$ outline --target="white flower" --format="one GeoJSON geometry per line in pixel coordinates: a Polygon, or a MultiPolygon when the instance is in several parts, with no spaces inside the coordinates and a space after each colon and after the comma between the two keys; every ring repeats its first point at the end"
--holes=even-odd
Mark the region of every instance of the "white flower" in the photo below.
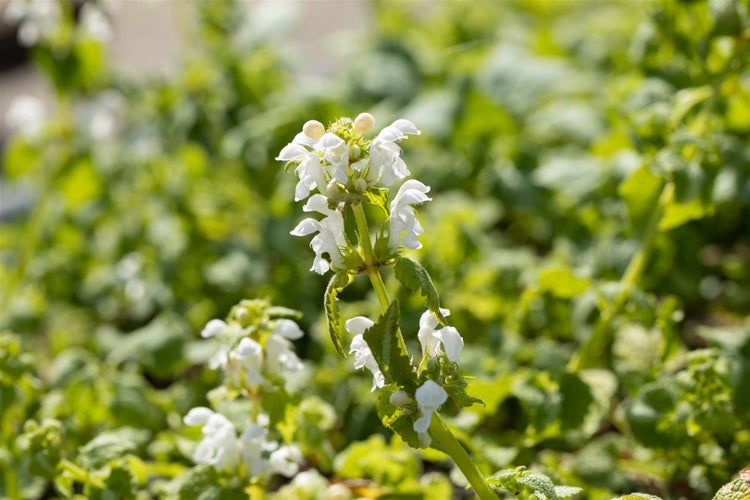
{"type": "Polygon", "coordinates": [[[80,26],[83,31],[96,40],[103,42],[109,41],[112,37],[112,28],[110,20],[100,6],[96,5],[92,2],[85,2],[81,9],[80,16],[80,26]]]}
{"type": "Polygon", "coordinates": [[[419,433],[424,433],[428,430],[431,420],[433,412],[437,410],[442,404],[446,402],[448,396],[445,390],[439,385],[432,380],[428,380],[415,391],[415,396],[421,416],[413,423],[413,429],[419,433]]]}
{"type": "Polygon", "coordinates": [[[301,132],[294,138],[292,142],[283,148],[280,152],[276,160],[288,162],[293,161],[299,162],[295,172],[300,179],[295,189],[295,201],[299,201],[308,197],[311,191],[315,186],[321,192],[325,192],[325,189],[330,179],[330,173],[325,170],[318,157],[315,153],[309,150],[315,143],[314,139],[301,132]]]}
{"type": "MultiPolygon", "coordinates": [[[[437,357],[439,351],[439,347],[441,343],[447,356],[451,361],[458,362],[459,358],[464,346],[464,342],[458,331],[453,327],[447,326],[437,331],[438,321],[434,314],[428,310],[420,317],[420,328],[418,334],[418,338],[422,348],[423,356],[437,357]]],[[[441,308],[440,311],[445,317],[450,314],[449,310],[441,308]]]]}
{"type": "Polygon", "coordinates": [[[11,103],[6,114],[5,119],[6,123],[11,130],[17,130],[26,135],[35,135],[40,132],[44,123],[45,113],[44,105],[39,99],[26,95],[22,95],[15,98],[11,103]]]}
{"type": "Polygon", "coordinates": [[[311,241],[310,245],[316,255],[310,270],[324,275],[330,268],[331,263],[340,269],[344,265],[340,249],[348,246],[344,231],[344,222],[342,214],[337,210],[328,209],[327,199],[321,194],[314,194],[303,207],[304,212],[315,211],[326,216],[321,221],[311,218],[305,218],[289,233],[295,236],[305,236],[317,232],[311,241]],[[322,254],[328,254],[330,262],[324,258],[322,254]]]}
{"type": "Polygon", "coordinates": [[[272,472],[278,473],[287,477],[293,477],[299,470],[299,465],[302,461],[302,455],[300,450],[297,446],[292,445],[282,447],[271,453],[269,458],[270,468],[272,472]]]}
{"type": "Polygon", "coordinates": [[[348,180],[349,170],[349,150],[345,141],[333,133],[325,133],[313,147],[317,151],[321,151],[323,156],[324,164],[330,165],[333,169],[333,177],[342,184],[346,184],[348,180]]]}
{"type": "Polygon", "coordinates": [[[260,372],[263,361],[263,350],[260,344],[249,337],[241,338],[239,343],[229,354],[229,361],[225,367],[225,372],[228,378],[236,385],[250,386],[263,383],[264,379],[260,372]],[[240,378],[244,372],[244,381],[240,378]]]}
{"type": "Polygon", "coordinates": [[[18,40],[21,45],[28,47],[35,45],[44,37],[49,37],[55,32],[62,17],[59,0],[12,0],[7,5],[4,16],[7,23],[11,25],[18,24],[18,40]]]}
{"type": "Polygon", "coordinates": [[[384,376],[368,345],[363,336],[364,332],[375,323],[365,317],[359,316],[346,321],[345,326],[346,330],[350,333],[355,334],[350,345],[350,353],[355,353],[355,360],[354,365],[355,369],[366,368],[371,371],[373,378],[373,383],[371,391],[384,386],[385,382],[384,376]]]}
{"type": "Polygon", "coordinates": [[[384,186],[389,187],[398,179],[402,179],[409,175],[409,171],[401,157],[401,149],[395,142],[407,138],[407,134],[420,135],[419,131],[412,122],[404,119],[399,119],[389,126],[385,127],[371,143],[370,152],[370,171],[368,175],[368,182],[373,185],[379,181],[384,186]]]}
{"type": "Polygon", "coordinates": [[[394,406],[399,407],[404,406],[411,403],[412,399],[405,391],[401,390],[397,390],[392,393],[389,399],[390,404],[394,406]]]}
{"type": "Polygon", "coordinates": [[[281,319],[277,320],[272,333],[280,335],[286,338],[291,340],[295,340],[300,339],[303,335],[302,331],[297,324],[297,323],[289,319],[281,319]]]}
{"type": "Polygon", "coordinates": [[[260,425],[250,423],[244,430],[239,439],[240,451],[248,473],[251,476],[258,476],[268,469],[268,462],[263,456],[264,452],[273,450],[278,445],[267,441],[267,430],[260,425]]]}
{"type": "Polygon", "coordinates": [[[205,338],[209,338],[217,336],[223,333],[227,326],[226,322],[222,320],[216,319],[211,319],[205,326],[201,332],[201,337],[205,338]]]}
{"type": "Polygon", "coordinates": [[[266,339],[266,354],[268,362],[268,370],[272,373],[280,374],[282,370],[291,371],[300,371],[304,366],[294,352],[292,343],[281,335],[273,334],[266,339]]]}
{"type": "Polygon", "coordinates": [[[394,252],[398,250],[403,234],[403,245],[408,248],[418,249],[422,246],[417,237],[425,231],[417,220],[412,205],[432,201],[426,194],[431,189],[419,181],[411,179],[403,183],[399,189],[391,204],[389,234],[389,246],[394,252]]]}
{"type": "Polygon", "coordinates": [[[211,465],[221,470],[233,468],[239,461],[239,448],[236,431],[233,424],[221,414],[204,407],[198,407],[192,409],[184,418],[185,424],[190,426],[203,425],[202,431],[203,437],[194,451],[193,460],[197,463],[211,465]]]}

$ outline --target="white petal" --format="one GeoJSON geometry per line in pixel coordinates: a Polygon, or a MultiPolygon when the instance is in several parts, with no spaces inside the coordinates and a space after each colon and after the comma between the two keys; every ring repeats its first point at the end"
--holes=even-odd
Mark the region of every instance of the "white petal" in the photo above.
{"type": "Polygon", "coordinates": [[[208,420],[214,413],[211,409],[204,407],[196,407],[191,409],[188,413],[183,419],[183,421],[186,425],[191,426],[204,425],[208,420]]]}
{"type": "Polygon", "coordinates": [[[245,359],[251,357],[259,357],[262,353],[262,348],[260,344],[254,340],[248,337],[242,339],[234,350],[233,353],[237,358],[241,359],[245,359]]]}
{"type": "Polygon", "coordinates": [[[289,319],[278,319],[273,332],[291,340],[295,340],[300,338],[303,336],[303,332],[297,324],[297,323],[289,319]]]}
{"type": "Polygon", "coordinates": [[[206,325],[201,332],[201,337],[206,338],[214,337],[221,334],[227,327],[227,325],[224,321],[217,319],[211,319],[206,325]]]}
{"type": "Polygon", "coordinates": [[[315,145],[315,149],[322,150],[333,149],[340,146],[344,144],[344,140],[332,133],[326,133],[315,145]]]}
{"type": "Polygon", "coordinates": [[[324,215],[330,215],[333,211],[328,206],[328,202],[327,198],[323,195],[318,193],[310,197],[306,203],[303,207],[303,211],[308,212],[314,211],[320,213],[324,215]]]}
{"type": "Polygon", "coordinates": [[[306,218],[301,221],[290,233],[291,235],[298,236],[305,236],[311,234],[320,230],[320,225],[318,221],[314,219],[310,218],[306,218]]]}
{"type": "Polygon", "coordinates": [[[303,158],[308,152],[304,147],[298,144],[290,143],[281,150],[279,154],[276,158],[276,160],[281,161],[288,161],[297,160],[303,158]]]}
{"type": "Polygon", "coordinates": [[[363,316],[358,316],[345,321],[345,329],[350,333],[357,335],[362,335],[369,328],[375,323],[371,320],[363,316]]]}
{"type": "Polygon", "coordinates": [[[420,408],[423,407],[431,407],[436,408],[443,404],[447,399],[447,393],[442,387],[432,380],[427,380],[424,384],[417,389],[415,393],[415,397],[420,408]]]}
{"type": "Polygon", "coordinates": [[[390,125],[405,134],[409,134],[418,135],[421,133],[411,121],[404,119],[398,119],[390,125]]]}
{"type": "Polygon", "coordinates": [[[429,427],[431,420],[432,415],[432,411],[427,412],[423,412],[423,415],[415,421],[413,425],[413,429],[417,432],[421,434],[426,433],[429,427]]]}
{"type": "Polygon", "coordinates": [[[435,333],[435,336],[440,339],[447,356],[452,361],[457,362],[464,346],[464,342],[460,334],[454,327],[446,326],[435,333]]]}

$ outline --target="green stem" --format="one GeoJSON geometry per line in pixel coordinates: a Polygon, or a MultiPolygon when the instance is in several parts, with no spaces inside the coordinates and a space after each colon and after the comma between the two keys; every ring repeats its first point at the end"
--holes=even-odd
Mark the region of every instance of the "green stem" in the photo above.
{"type": "Polygon", "coordinates": [[[80,467],[74,463],[66,459],[63,459],[59,462],[58,467],[70,473],[74,479],[79,482],[93,486],[97,488],[103,489],[105,486],[102,480],[98,478],[92,477],[88,471],[80,467]]]}
{"type": "Polygon", "coordinates": [[[645,228],[641,246],[631,259],[620,281],[621,288],[610,306],[604,309],[592,334],[569,363],[568,368],[571,372],[577,372],[592,365],[605,351],[610,339],[612,321],[621,311],[646,266],[654,237],[658,234],[658,227],[667,206],[671,201],[674,194],[674,186],[670,181],[663,185],[661,192],[645,228]]]}
{"type": "Polygon", "coordinates": [[[463,447],[454,436],[450,430],[440,417],[437,412],[433,412],[429,430],[431,435],[441,446],[444,451],[451,456],[456,464],[462,472],[474,489],[478,497],[483,500],[488,499],[497,500],[498,496],[493,491],[485,481],[483,476],[476,465],[463,447]]]}
{"type": "MultiPolygon", "coordinates": [[[[482,500],[489,499],[497,500],[497,496],[487,484],[477,466],[436,412],[434,411],[429,430],[431,435],[441,446],[444,451],[449,454],[482,500]]],[[[374,264],[372,244],[370,238],[369,229],[363,206],[359,203],[352,205],[359,235],[359,243],[362,250],[366,266],[366,272],[375,291],[383,311],[387,310],[390,304],[390,298],[378,268],[374,264]]],[[[406,352],[405,344],[399,328],[396,333],[402,348],[406,352]]]]}

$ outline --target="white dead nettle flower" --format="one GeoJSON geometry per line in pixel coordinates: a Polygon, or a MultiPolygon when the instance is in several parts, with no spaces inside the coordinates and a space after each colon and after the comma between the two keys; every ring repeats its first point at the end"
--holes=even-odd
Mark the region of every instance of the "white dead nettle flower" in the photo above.
{"type": "Polygon", "coordinates": [[[108,42],[112,37],[112,26],[109,18],[103,9],[98,5],[92,2],[86,2],[82,7],[80,13],[80,28],[89,36],[101,42],[108,42]]]}
{"type": "Polygon", "coordinates": [[[59,0],[11,0],[5,8],[4,19],[8,25],[18,25],[18,40],[21,45],[28,47],[35,45],[55,32],[62,19],[62,12],[59,0]]]}
{"type": "Polygon", "coordinates": [[[227,323],[222,320],[218,319],[211,319],[205,326],[201,332],[201,337],[205,338],[209,338],[218,336],[222,334],[227,327],[227,323]]]}
{"type": "Polygon", "coordinates": [[[445,390],[435,382],[431,380],[427,380],[424,384],[417,389],[415,393],[415,397],[421,416],[413,423],[413,429],[418,433],[423,433],[427,432],[431,421],[432,415],[440,406],[446,402],[448,396],[445,390]]]}
{"type": "Polygon", "coordinates": [[[363,336],[364,332],[374,324],[370,319],[362,316],[358,316],[345,322],[345,329],[350,333],[355,335],[350,345],[350,353],[355,353],[355,360],[354,365],[355,369],[366,368],[373,374],[373,383],[371,391],[384,386],[385,382],[384,376],[368,345],[363,336]]]}
{"type": "Polygon", "coordinates": [[[267,471],[269,467],[268,460],[264,457],[265,453],[275,450],[279,445],[275,442],[267,441],[268,430],[265,428],[268,424],[268,420],[266,415],[261,414],[258,418],[257,423],[249,423],[239,438],[240,450],[248,474],[253,477],[258,476],[267,471]]]}
{"type": "Polygon", "coordinates": [[[303,458],[300,449],[294,445],[282,447],[270,454],[269,463],[271,472],[277,473],[285,476],[286,477],[293,477],[299,470],[299,466],[302,462],[303,458]]]}
{"type": "Polygon", "coordinates": [[[281,319],[276,322],[275,328],[266,340],[266,353],[268,361],[268,368],[270,372],[279,374],[282,370],[291,371],[298,371],[303,368],[303,364],[296,355],[293,349],[293,345],[290,340],[300,339],[303,334],[302,330],[291,320],[285,319],[281,319]]]}
{"type": "Polygon", "coordinates": [[[389,247],[394,251],[398,251],[402,238],[404,247],[418,250],[422,246],[418,238],[424,231],[416,217],[413,205],[423,203],[432,200],[426,194],[431,189],[416,179],[410,179],[403,183],[399,189],[391,204],[389,224],[389,247]]]}
{"type": "Polygon", "coordinates": [[[324,275],[332,265],[338,268],[342,268],[344,264],[340,249],[348,246],[344,230],[344,221],[341,212],[328,208],[327,199],[321,194],[314,194],[302,209],[307,212],[314,211],[325,215],[324,219],[318,220],[309,217],[301,221],[290,233],[295,236],[305,236],[317,232],[311,241],[310,245],[316,255],[310,270],[324,275]],[[323,254],[327,254],[330,262],[324,258],[323,254]]]}
{"type": "Polygon", "coordinates": [[[408,134],[417,135],[421,133],[412,122],[404,119],[399,119],[383,129],[372,142],[370,148],[370,168],[367,181],[371,184],[379,183],[388,188],[398,179],[403,179],[410,173],[405,163],[401,158],[401,149],[396,143],[401,140],[406,139],[408,134]]]}
{"type": "Polygon", "coordinates": [[[249,337],[244,337],[234,349],[229,352],[228,361],[224,367],[225,373],[228,379],[236,386],[251,386],[263,383],[264,379],[261,373],[263,361],[263,350],[260,344],[249,337]]]}
{"type": "Polygon", "coordinates": [[[397,390],[392,393],[389,399],[390,404],[397,407],[401,407],[406,405],[412,402],[412,398],[403,390],[397,390]]]}
{"type": "Polygon", "coordinates": [[[193,459],[196,463],[212,465],[220,470],[232,469],[238,464],[240,453],[236,431],[233,424],[221,414],[204,407],[197,407],[190,410],[183,420],[186,425],[193,426],[202,425],[203,438],[197,446],[193,455],[193,459]]]}
{"type": "MultiPolygon", "coordinates": [[[[422,348],[423,356],[437,357],[441,343],[443,348],[447,356],[451,361],[458,362],[459,358],[464,346],[464,342],[460,334],[454,327],[446,326],[438,330],[438,321],[434,314],[428,310],[420,317],[420,328],[418,334],[419,341],[422,348]]],[[[448,309],[439,309],[444,316],[448,316],[450,313],[448,309]]]]}
{"type": "Polygon", "coordinates": [[[38,134],[41,130],[44,123],[45,115],[45,109],[43,104],[39,99],[26,95],[22,95],[15,98],[11,103],[5,118],[6,123],[11,130],[18,130],[21,134],[32,136],[38,134]]]}

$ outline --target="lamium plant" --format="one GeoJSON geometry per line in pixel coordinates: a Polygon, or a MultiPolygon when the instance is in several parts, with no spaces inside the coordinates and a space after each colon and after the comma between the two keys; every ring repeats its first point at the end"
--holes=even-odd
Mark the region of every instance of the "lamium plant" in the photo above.
{"type": "Polygon", "coordinates": [[[290,233],[296,236],[315,235],[309,243],[315,254],[311,270],[320,274],[333,273],[325,294],[325,306],[330,337],[339,354],[346,355],[337,296],[357,275],[366,274],[384,311],[380,317],[372,319],[362,316],[347,319],[343,326],[350,335],[349,353],[354,355],[354,368],[367,368],[373,375],[372,391],[377,391],[377,408],[381,421],[414,448],[434,447],[450,455],[481,499],[497,497],[476,465],[440,417],[439,409],[450,400],[459,408],[482,402],[466,393],[467,381],[460,371],[459,361],[464,342],[459,332],[447,323],[448,309],[441,308],[438,294],[428,273],[418,262],[402,255],[404,248],[421,249],[419,237],[424,231],[416,216],[415,207],[430,201],[430,187],[415,179],[406,179],[411,174],[402,157],[399,142],[420,132],[412,122],[401,118],[383,129],[372,139],[367,138],[375,123],[374,116],[363,112],[355,118],[340,118],[327,127],[315,120],[307,121],[292,142],[282,149],[276,160],[285,161],[287,169],[293,169],[299,179],[295,192],[295,201],[307,200],[302,210],[321,214],[322,218],[305,218],[290,233]],[[413,334],[419,341],[421,352],[418,356],[408,353],[401,327],[398,301],[390,299],[380,271],[392,266],[397,279],[409,290],[424,295],[427,308],[416,327],[404,326],[403,331],[413,334]],[[347,234],[346,218],[353,218],[355,230],[347,234]]]}

